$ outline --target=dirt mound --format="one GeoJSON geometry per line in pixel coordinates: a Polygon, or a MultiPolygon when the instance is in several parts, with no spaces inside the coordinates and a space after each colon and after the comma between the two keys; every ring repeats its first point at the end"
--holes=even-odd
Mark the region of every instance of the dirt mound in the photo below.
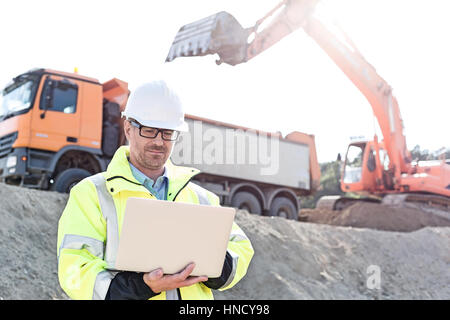
{"type": "Polygon", "coordinates": [[[428,226],[432,227],[439,226],[450,226],[450,220],[442,216],[432,212],[428,212],[414,207],[395,207],[383,204],[364,202],[358,202],[341,211],[336,211],[324,209],[303,209],[299,218],[301,221],[339,226],[348,226],[360,228],[366,228],[390,231],[409,232],[421,229],[428,226]]]}
{"type": "MultiPolygon", "coordinates": [[[[235,219],[252,241],[255,251],[255,255],[245,278],[233,288],[224,292],[214,292],[217,299],[450,299],[450,271],[449,267],[450,227],[427,227],[411,233],[391,232],[299,222],[280,218],[259,217],[240,210],[235,219]],[[377,277],[380,290],[370,285],[374,275],[372,270],[379,270],[377,277]]],[[[31,190],[0,184],[0,262],[0,299],[68,299],[57,282],[56,237],[58,220],[67,200],[67,195],[51,192],[31,190]]]]}
{"type": "Polygon", "coordinates": [[[59,287],[57,275],[56,241],[58,220],[67,200],[67,195],[51,192],[38,191],[11,186],[0,183],[0,245],[0,299],[63,299],[67,297],[59,287]]]}
{"type": "Polygon", "coordinates": [[[449,267],[450,228],[435,228],[427,227],[411,233],[392,232],[306,223],[278,218],[258,217],[239,211],[236,221],[244,230],[251,240],[255,250],[255,256],[243,281],[228,291],[215,293],[216,299],[450,299],[450,271],[449,267]],[[374,270],[379,270],[380,290],[370,285],[374,270]]]}

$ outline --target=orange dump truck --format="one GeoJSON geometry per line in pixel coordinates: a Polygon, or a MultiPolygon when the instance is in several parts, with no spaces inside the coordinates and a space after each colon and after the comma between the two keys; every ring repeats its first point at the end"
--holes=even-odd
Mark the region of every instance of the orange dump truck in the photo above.
{"type": "Polygon", "coordinates": [[[6,86],[2,93],[0,115],[0,178],[7,183],[33,188],[66,191],[75,183],[95,172],[104,170],[119,144],[124,141],[120,124],[120,110],[126,103],[129,94],[127,82],[114,79],[102,84],[98,80],[76,74],[62,72],[46,69],[33,69],[14,78],[12,82],[6,86]]]}
{"type": "MultiPolygon", "coordinates": [[[[3,90],[0,103],[0,181],[25,187],[66,192],[75,184],[87,176],[105,170],[117,148],[126,143],[121,116],[129,95],[128,84],[115,78],[102,84],[96,79],[77,74],[45,69],[34,69],[16,77],[3,90]]],[[[185,115],[192,135],[182,134],[172,153],[172,161],[177,164],[199,168],[203,172],[194,178],[196,182],[219,195],[223,205],[245,208],[254,213],[276,215],[296,219],[300,208],[298,196],[312,194],[319,186],[320,172],[315,149],[314,136],[294,131],[285,137],[278,134],[264,132],[189,115],[185,115]],[[253,154],[259,154],[259,158],[252,159],[253,154]],[[211,143],[213,137],[218,143],[211,143]]]]}

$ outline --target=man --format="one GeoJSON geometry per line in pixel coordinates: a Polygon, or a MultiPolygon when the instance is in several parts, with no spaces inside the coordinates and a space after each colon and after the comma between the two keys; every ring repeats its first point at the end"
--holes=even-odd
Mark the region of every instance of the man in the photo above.
{"type": "Polygon", "coordinates": [[[131,95],[123,114],[126,118],[123,128],[130,146],[122,146],[117,150],[106,171],[84,179],[71,189],[69,200],[59,221],[57,246],[58,254],[58,274],[61,287],[72,299],[213,299],[212,289],[224,290],[232,287],[245,275],[254,252],[250,241],[239,227],[234,223],[232,229],[221,276],[217,278],[195,277],[189,276],[196,265],[190,264],[177,274],[164,274],[164,270],[159,269],[144,273],[111,271],[115,261],[126,201],[128,197],[139,197],[219,206],[219,198],[214,194],[189,181],[200,171],[193,168],[174,166],[169,159],[175,142],[180,132],[188,130],[180,100],[162,81],[145,84],[137,88],[131,95]]]}

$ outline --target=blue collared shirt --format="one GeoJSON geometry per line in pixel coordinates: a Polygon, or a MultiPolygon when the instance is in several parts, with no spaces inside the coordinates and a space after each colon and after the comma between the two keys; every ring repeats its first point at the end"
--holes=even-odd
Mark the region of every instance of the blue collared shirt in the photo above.
{"type": "Polygon", "coordinates": [[[164,169],[163,175],[159,176],[156,180],[156,182],[154,181],[139,170],[129,162],[132,173],[138,182],[144,185],[158,200],[167,200],[167,192],[168,182],[167,171],[165,167],[164,169]]]}

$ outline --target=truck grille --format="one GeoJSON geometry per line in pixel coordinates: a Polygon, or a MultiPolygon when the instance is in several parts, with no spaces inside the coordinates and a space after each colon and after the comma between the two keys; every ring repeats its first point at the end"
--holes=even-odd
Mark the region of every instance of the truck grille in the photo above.
{"type": "Polygon", "coordinates": [[[18,134],[18,132],[13,132],[15,133],[8,134],[4,136],[0,137],[0,158],[2,158],[9,154],[11,152],[13,143],[14,143],[17,138],[18,134]]]}

